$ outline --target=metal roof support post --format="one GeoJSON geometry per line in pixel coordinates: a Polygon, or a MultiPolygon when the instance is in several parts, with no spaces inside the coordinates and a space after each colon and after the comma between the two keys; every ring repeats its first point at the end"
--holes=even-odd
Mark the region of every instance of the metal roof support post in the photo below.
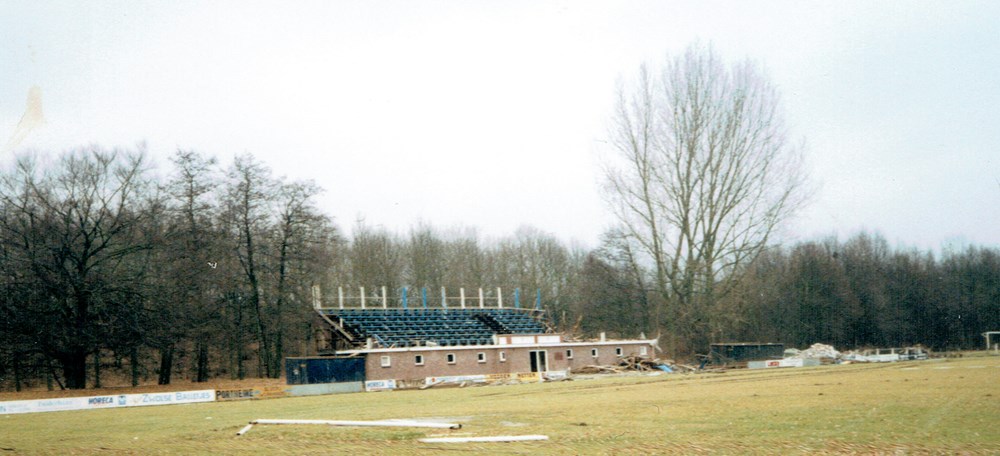
{"type": "Polygon", "coordinates": [[[407,309],[408,308],[407,303],[407,299],[408,291],[406,287],[403,287],[402,292],[402,305],[403,309],[407,309]]]}
{"type": "Polygon", "coordinates": [[[502,297],[502,293],[501,288],[498,287],[497,289],[497,293],[498,307],[502,309],[503,307],[502,297]]]}
{"type": "Polygon", "coordinates": [[[387,291],[386,286],[382,286],[381,288],[382,294],[382,305],[383,309],[387,309],[387,291]]]}
{"type": "Polygon", "coordinates": [[[460,288],[460,307],[463,309],[467,308],[466,307],[464,286],[463,288],[460,288]]]}
{"type": "Polygon", "coordinates": [[[361,304],[361,308],[364,309],[366,308],[365,293],[365,289],[362,285],[362,287],[360,287],[361,304]]]}
{"type": "Polygon", "coordinates": [[[484,308],[484,293],[482,288],[480,286],[479,291],[479,306],[480,308],[484,308]]]}
{"type": "Polygon", "coordinates": [[[447,308],[446,299],[446,288],[442,286],[441,291],[441,302],[442,308],[447,308]]]}
{"type": "Polygon", "coordinates": [[[422,300],[422,304],[424,309],[427,309],[428,305],[427,298],[427,291],[426,287],[422,287],[421,290],[422,300]]]}
{"type": "Polygon", "coordinates": [[[342,287],[338,287],[338,298],[339,308],[342,309],[344,308],[344,298],[343,289],[342,287]]]}

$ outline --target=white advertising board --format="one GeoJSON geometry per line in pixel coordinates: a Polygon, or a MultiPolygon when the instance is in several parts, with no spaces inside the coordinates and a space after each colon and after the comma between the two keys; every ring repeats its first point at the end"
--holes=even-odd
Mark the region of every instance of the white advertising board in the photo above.
{"type": "Polygon", "coordinates": [[[138,406],[161,405],[206,402],[210,402],[215,400],[215,390],[199,390],[193,391],[158,393],[139,394],[119,395],[117,401],[119,406],[138,406]]]}
{"type": "Polygon", "coordinates": [[[487,382],[487,375],[465,375],[463,376],[453,376],[431,377],[425,378],[425,384],[427,385],[441,383],[461,383],[461,382],[478,383],[487,382]]]}
{"type": "Polygon", "coordinates": [[[79,397],[0,402],[0,414],[12,414],[63,411],[138,406],[175,404],[205,402],[211,402],[215,400],[215,390],[201,390],[177,392],[79,397]]]}
{"type": "Polygon", "coordinates": [[[369,392],[380,391],[384,391],[396,389],[396,382],[393,378],[389,380],[381,380],[365,381],[365,390],[369,392]]]}

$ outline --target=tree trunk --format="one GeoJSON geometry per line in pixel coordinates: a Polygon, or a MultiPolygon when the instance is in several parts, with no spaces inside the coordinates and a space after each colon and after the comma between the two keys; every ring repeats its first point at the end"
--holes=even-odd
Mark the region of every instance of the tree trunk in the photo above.
{"type": "Polygon", "coordinates": [[[12,359],[15,383],[15,391],[19,393],[22,389],[22,382],[20,364],[20,355],[18,352],[14,352],[13,361],[12,359]]]}
{"type": "Polygon", "coordinates": [[[255,292],[254,307],[254,316],[256,320],[256,325],[258,344],[258,377],[262,378],[270,371],[270,344],[269,344],[259,295],[255,292]]]}
{"type": "Polygon", "coordinates": [[[158,382],[159,385],[169,385],[171,381],[172,367],[173,361],[174,345],[170,344],[161,351],[161,358],[158,382]]]}
{"type": "Polygon", "coordinates": [[[94,353],[94,388],[97,389],[102,388],[101,379],[101,356],[100,349],[96,349],[94,353]]]}
{"type": "Polygon", "coordinates": [[[138,347],[134,346],[130,348],[130,362],[131,384],[134,388],[135,387],[139,386],[139,360],[138,347]]]}
{"type": "Polygon", "coordinates": [[[196,373],[195,382],[204,382],[208,381],[208,347],[207,343],[199,340],[197,350],[196,373]]]}
{"type": "Polygon", "coordinates": [[[236,336],[234,342],[235,346],[236,378],[242,381],[246,376],[246,370],[244,360],[245,355],[244,338],[243,313],[243,305],[242,300],[238,299],[236,302],[236,336]]]}
{"type": "Polygon", "coordinates": [[[69,389],[85,389],[87,377],[87,365],[86,363],[88,355],[87,351],[81,349],[71,353],[65,353],[58,360],[62,366],[63,373],[65,380],[65,386],[69,389]]]}
{"type": "MultiPolygon", "coordinates": [[[[45,371],[45,375],[47,391],[54,391],[54,380],[53,382],[54,375],[52,371],[51,366],[47,365],[45,371]]],[[[48,361],[45,362],[48,364],[48,361]]]]}

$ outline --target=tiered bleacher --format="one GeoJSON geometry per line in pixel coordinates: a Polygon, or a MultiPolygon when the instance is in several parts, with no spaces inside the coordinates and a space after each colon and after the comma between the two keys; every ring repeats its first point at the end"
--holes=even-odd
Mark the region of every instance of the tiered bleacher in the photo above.
{"type": "Polygon", "coordinates": [[[546,325],[533,316],[532,312],[518,309],[484,308],[448,309],[443,308],[429,309],[425,308],[409,309],[390,308],[386,309],[321,309],[322,313],[338,324],[358,341],[372,340],[382,347],[405,347],[435,345],[445,346],[454,345],[492,345],[494,334],[538,334],[547,332],[546,325]]]}

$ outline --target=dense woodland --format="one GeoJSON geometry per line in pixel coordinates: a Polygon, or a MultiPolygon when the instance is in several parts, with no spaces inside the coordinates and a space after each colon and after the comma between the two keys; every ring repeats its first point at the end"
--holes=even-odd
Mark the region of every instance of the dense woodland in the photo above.
{"type": "Polygon", "coordinates": [[[768,341],[800,347],[820,341],[841,348],[922,344],[935,349],[980,348],[983,331],[1000,329],[1000,249],[974,246],[941,254],[893,248],[877,235],[861,233],[845,241],[829,239],[768,247],[715,280],[731,284],[701,300],[697,312],[661,302],[671,296],[657,291],[655,268],[638,251],[634,239],[617,231],[608,232],[595,250],[568,244],[549,234],[527,226],[499,239],[484,238],[473,228],[443,229],[420,223],[405,233],[394,233],[356,221],[348,238],[315,204],[320,186],[273,176],[268,166],[245,154],[224,165],[202,154],[180,150],[166,167],[153,167],[143,150],[112,150],[90,147],[55,156],[27,154],[0,172],[0,387],[91,388],[113,379],[134,383],[281,376],[283,357],[311,354],[312,340],[311,286],[320,285],[328,294],[337,287],[387,287],[395,297],[401,288],[469,288],[541,290],[542,305],[552,326],[580,336],[594,336],[603,331],[614,337],[659,336],[666,356],[686,356],[705,352],[710,341],[768,341]]]}

